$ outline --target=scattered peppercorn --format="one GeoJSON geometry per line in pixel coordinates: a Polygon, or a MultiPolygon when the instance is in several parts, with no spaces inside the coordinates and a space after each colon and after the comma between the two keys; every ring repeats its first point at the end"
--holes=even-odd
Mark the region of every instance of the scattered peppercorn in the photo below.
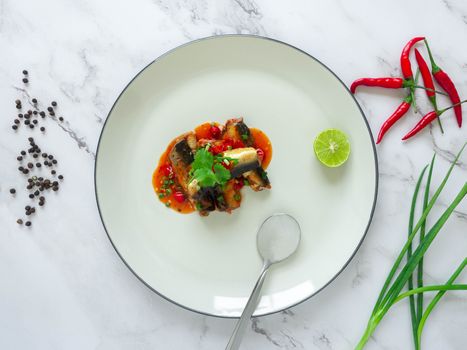
{"type": "Polygon", "coordinates": [[[16,222],[20,225],[24,224],[23,223],[23,220],[22,219],[18,219],[16,222]]]}
{"type": "Polygon", "coordinates": [[[62,122],[64,121],[64,118],[63,117],[59,117],[59,121],[62,122]]]}
{"type": "Polygon", "coordinates": [[[29,194],[29,198],[32,199],[34,198],[34,194],[30,193],[32,194],[29,194]]]}
{"type": "Polygon", "coordinates": [[[24,70],[22,71],[23,75],[28,75],[28,71],[26,70],[24,70]]]}
{"type": "Polygon", "coordinates": [[[15,130],[19,129],[18,128],[18,126],[16,125],[12,125],[12,129],[15,130]]]}
{"type": "Polygon", "coordinates": [[[30,221],[26,221],[25,225],[29,227],[30,225],[31,227],[31,222],[30,221]]]}
{"type": "Polygon", "coordinates": [[[53,112],[53,108],[49,106],[48,108],[47,106],[47,110],[50,112],[53,112]]]}
{"type": "Polygon", "coordinates": [[[45,127],[41,127],[40,130],[40,131],[44,132],[46,130],[45,127]]]}
{"type": "Polygon", "coordinates": [[[37,103],[37,99],[36,98],[32,98],[32,101],[35,105],[37,103]]]}
{"type": "Polygon", "coordinates": [[[11,188],[10,191],[11,194],[15,194],[16,192],[17,191],[13,188],[11,188]]]}
{"type": "Polygon", "coordinates": [[[58,178],[59,179],[61,180],[65,177],[63,175],[59,175],[58,178]]]}
{"type": "Polygon", "coordinates": [[[57,102],[56,101],[52,101],[51,104],[51,105],[55,107],[56,105],[57,107],[57,102]]]}

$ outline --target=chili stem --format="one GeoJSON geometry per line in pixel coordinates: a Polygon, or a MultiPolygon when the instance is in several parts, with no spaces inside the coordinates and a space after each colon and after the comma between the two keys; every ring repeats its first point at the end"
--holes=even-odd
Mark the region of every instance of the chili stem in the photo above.
{"type": "Polygon", "coordinates": [[[415,88],[423,89],[428,91],[432,91],[432,92],[446,96],[448,96],[448,94],[444,92],[438,90],[430,89],[432,88],[427,88],[423,86],[417,85],[412,86],[415,88]]]}
{"type": "Polygon", "coordinates": [[[448,107],[438,111],[438,116],[448,110],[464,103],[467,102],[467,100],[462,100],[464,101],[461,101],[448,107]]]}

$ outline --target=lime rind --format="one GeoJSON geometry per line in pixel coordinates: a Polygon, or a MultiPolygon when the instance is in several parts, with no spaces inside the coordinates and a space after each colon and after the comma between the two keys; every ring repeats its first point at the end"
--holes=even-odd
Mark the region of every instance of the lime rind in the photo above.
{"type": "Polygon", "coordinates": [[[350,154],[350,144],[347,135],[343,132],[337,129],[328,129],[321,132],[316,138],[313,145],[314,151],[319,161],[323,164],[329,167],[336,167],[340,166],[346,162],[350,154]]]}

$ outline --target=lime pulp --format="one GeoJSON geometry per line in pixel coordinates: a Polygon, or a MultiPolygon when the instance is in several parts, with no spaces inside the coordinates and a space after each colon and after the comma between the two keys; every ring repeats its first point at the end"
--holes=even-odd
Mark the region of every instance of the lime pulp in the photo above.
{"type": "Polygon", "coordinates": [[[346,162],[350,153],[350,146],[347,135],[343,132],[337,129],[328,129],[323,131],[315,138],[313,146],[316,156],[321,163],[329,167],[338,167],[346,162]]]}

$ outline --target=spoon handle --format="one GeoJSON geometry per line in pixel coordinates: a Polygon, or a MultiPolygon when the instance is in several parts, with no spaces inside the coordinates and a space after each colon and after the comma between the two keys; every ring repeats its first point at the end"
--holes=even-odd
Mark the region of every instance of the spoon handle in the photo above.
{"type": "Polygon", "coordinates": [[[270,265],[269,263],[265,262],[262,268],[260,275],[250,296],[242,314],[236,325],[232,335],[226,347],[226,350],[235,350],[239,349],[241,341],[245,332],[247,326],[250,321],[250,319],[256,308],[260,297],[261,290],[265,277],[270,265]]]}

